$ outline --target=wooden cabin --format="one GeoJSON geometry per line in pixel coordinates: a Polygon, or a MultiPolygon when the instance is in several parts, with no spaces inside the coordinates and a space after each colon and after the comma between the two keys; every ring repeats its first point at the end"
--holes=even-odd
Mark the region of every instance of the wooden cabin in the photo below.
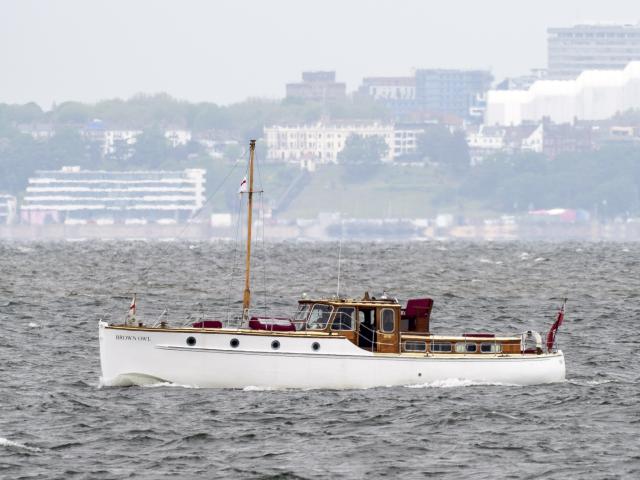
{"type": "Polygon", "coordinates": [[[428,298],[409,300],[404,309],[396,299],[370,297],[366,292],[362,299],[331,298],[327,299],[304,299],[299,301],[299,308],[293,320],[296,331],[321,332],[344,336],[360,348],[378,353],[405,353],[409,355],[442,354],[462,355],[505,354],[520,354],[522,349],[520,336],[499,337],[488,333],[465,334],[461,336],[451,336],[435,335],[430,332],[430,317],[433,306],[433,300],[428,298]]]}

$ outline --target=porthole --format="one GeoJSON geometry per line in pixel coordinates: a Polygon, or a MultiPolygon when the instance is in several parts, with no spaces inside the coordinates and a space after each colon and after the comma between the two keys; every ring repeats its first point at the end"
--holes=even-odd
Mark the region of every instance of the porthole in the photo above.
{"type": "Polygon", "coordinates": [[[274,340],[273,342],[272,340],[271,347],[272,349],[276,350],[280,348],[280,342],[278,340],[274,340]]]}
{"type": "Polygon", "coordinates": [[[196,344],[196,340],[195,337],[191,336],[189,336],[188,338],[187,336],[186,342],[188,346],[193,346],[196,344]]]}
{"type": "Polygon", "coordinates": [[[320,348],[320,344],[317,342],[313,342],[312,344],[312,348],[314,351],[318,351],[320,348]]]}
{"type": "Polygon", "coordinates": [[[240,342],[239,341],[237,338],[234,338],[230,340],[230,345],[232,348],[236,348],[238,347],[240,342]]]}

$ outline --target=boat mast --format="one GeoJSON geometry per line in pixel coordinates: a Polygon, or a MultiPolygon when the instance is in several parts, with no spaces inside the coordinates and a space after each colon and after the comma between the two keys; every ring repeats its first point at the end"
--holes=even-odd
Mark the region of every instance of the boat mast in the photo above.
{"type": "Polygon", "coordinates": [[[245,268],[245,287],[243,297],[243,322],[248,320],[250,304],[250,299],[251,295],[250,290],[250,265],[251,249],[252,227],[252,214],[253,192],[254,157],[256,140],[250,140],[249,180],[248,197],[247,239],[246,263],[245,268]]]}

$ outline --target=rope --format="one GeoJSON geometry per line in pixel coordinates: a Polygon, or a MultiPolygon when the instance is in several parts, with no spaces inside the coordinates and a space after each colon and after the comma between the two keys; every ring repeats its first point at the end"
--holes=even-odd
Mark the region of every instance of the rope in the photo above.
{"type": "Polygon", "coordinates": [[[267,274],[266,269],[267,257],[265,237],[265,213],[264,190],[264,184],[262,175],[261,164],[260,162],[255,162],[256,170],[259,187],[262,230],[262,238],[263,270],[263,282],[264,304],[264,311],[266,316],[268,307],[267,306],[267,274]]]}
{"type": "MultiPolygon", "coordinates": [[[[204,210],[204,208],[222,188],[243,158],[245,157],[248,151],[245,149],[241,155],[237,159],[229,171],[222,180],[214,189],[212,193],[208,196],[200,209],[193,215],[193,219],[197,218],[204,210]]],[[[132,282],[129,286],[128,290],[131,292],[135,286],[136,283],[140,283],[140,279],[145,277],[151,269],[157,265],[157,261],[152,261],[152,263],[146,267],[139,273],[137,282],[132,282]]],[[[185,232],[190,226],[190,224],[186,224],[182,230],[178,234],[176,238],[180,239],[185,232]]]]}
{"type": "Polygon", "coordinates": [[[242,242],[242,210],[242,197],[240,196],[237,202],[236,217],[237,219],[233,242],[234,248],[232,258],[232,268],[229,277],[226,304],[226,311],[225,315],[229,323],[229,318],[231,306],[231,290],[234,283],[238,261],[239,244],[242,242]]]}

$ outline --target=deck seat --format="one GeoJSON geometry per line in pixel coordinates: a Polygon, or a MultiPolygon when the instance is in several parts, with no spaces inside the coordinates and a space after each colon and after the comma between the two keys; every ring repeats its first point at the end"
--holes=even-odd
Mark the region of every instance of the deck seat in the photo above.
{"type": "Polygon", "coordinates": [[[420,299],[411,299],[407,301],[406,309],[405,307],[402,312],[402,316],[406,318],[415,318],[421,316],[429,318],[434,303],[432,299],[428,298],[424,298],[420,299]]]}
{"type": "Polygon", "coordinates": [[[421,332],[425,333],[429,331],[429,325],[430,317],[434,302],[431,298],[422,298],[420,299],[409,299],[405,308],[401,310],[401,327],[403,331],[416,332],[421,332]]]}
{"type": "Polygon", "coordinates": [[[289,318],[251,317],[249,324],[249,328],[253,330],[258,330],[282,332],[287,331],[297,331],[295,326],[289,318]]]}
{"type": "Polygon", "coordinates": [[[223,325],[221,321],[215,320],[204,320],[202,321],[193,323],[191,327],[198,328],[222,328],[223,325]]]}

